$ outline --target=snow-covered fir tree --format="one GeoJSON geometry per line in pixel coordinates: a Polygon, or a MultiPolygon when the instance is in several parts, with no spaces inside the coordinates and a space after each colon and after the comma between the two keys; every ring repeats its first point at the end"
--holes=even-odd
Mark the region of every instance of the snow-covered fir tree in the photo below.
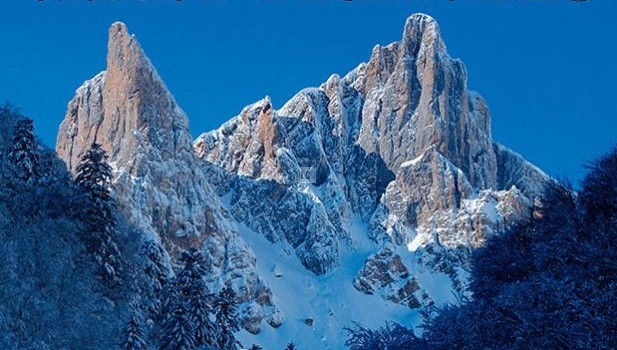
{"type": "Polygon", "coordinates": [[[188,305],[194,327],[196,343],[197,346],[205,345],[216,346],[216,334],[219,332],[215,324],[210,320],[210,316],[212,313],[212,308],[207,302],[212,299],[212,295],[209,294],[202,277],[192,281],[188,291],[188,305]]]}
{"type": "Polygon", "coordinates": [[[190,315],[190,311],[185,303],[181,302],[175,306],[175,308],[172,313],[168,314],[164,320],[163,327],[161,333],[161,348],[168,350],[192,350],[196,349],[196,343],[194,327],[190,315]]]}
{"type": "Polygon", "coordinates": [[[117,234],[116,225],[116,212],[115,203],[111,195],[111,189],[112,170],[107,161],[107,155],[98,143],[93,143],[88,151],[84,154],[78,167],[75,182],[85,193],[87,200],[85,207],[84,219],[87,224],[87,231],[85,238],[87,248],[94,257],[101,271],[102,276],[109,287],[117,286],[121,269],[121,256],[114,238],[117,234]]]}
{"type": "Polygon", "coordinates": [[[219,329],[218,342],[219,348],[223,350],[232,350],[236,349],[236,341],[233,333],[239,331],[239,326],[237,320],[237,304],[235,300],[235,294],[231,288],[225,286],[221,291],[217,297],[214,305],[216,316],[216,323],[219,329]]]}
{"type": "Polygon", "coordinates": [[[139,315],[139,311],[134,309],[132,316],[128,322],[125,329],[124,338],[121,348],[124,350],[147,350],[148,348],[145,336],[146,336],[141,317],[139,315]]]}
{"type": "Polygon", "coordinates": [[[11,143],[12,137],[13,132],[16,121],[23,118],[20,114],[19,109],[8,103],[4,103],[6,104],[0,105],[0,160],[4,161],[6,157],[11,143]]]}
{"type": "Polygon", "coordinates": [[[202,253],[194,249],[187,253],[183,254],[182,261],[185,265],[183,270],[178,275],[179,287],[188,306],[190,317],[194,327],[195,337],[197,346],[206,345],[215,345],[217,332],[215,324],[211,321],[209,317],[212,313],[212,309],[208,301],[212,300],[212,296],[208,291],[204,279],[206,272],[205,262],[202,253]]]}
{"type": "Polygon", "coordinates": [[[286,350],[297,350],[297,349],[294,343],[293,342],[289,342],[285,349],[286,350]]]}
{"type": "Polygon", "coordinates": [[[39,147],[34,133],[33,120],[25,118],[17,121],[14,127],[12,142],[9,149],[8,155],[8,159],[13,168],[16,177],[24,181],[37,181],[39,174],[39,147]]]}
{"type": "Polygon", "coordinates": [[[142,299],[144,304],[143,308],[147,313],[150,319],[157,321],[162,311],[163,296],[163,292],[167,284],[170,273],[169,268],[165,260],[165,253],[163,247],[158,243],[152,240],[148,240],[141,248],[141,254],[144,258],[144,263],[143,270],[146,277],[146,285],[141,288],[141,293],[144,294],[142,299]]]}
{"type": "Polygon", "coordinates": [[[391,350],[405,350],[409,349],[420,350],[427,350],[421,340],[417,338],[412,330],[394,322],[386,322],[385,326],[375,329],[368,329],[358,324],[351,328],[345,328],[348,334],[348,338],[345,344],[349,350],[380,350],[384,349],[391,350]]]}
{"type": "Polygon", "coordinates": [[[0,350],[103,349],[118,349],[126,320],[120,311],[123,301],[117,298],[111,300],[97,292],[100,282],[91,259],[83,261],[84,241],[75,239],[84,232],[83,219],[79,213],[84,204],[82,192],[74,183],[64,164],[56,158],[53,151],[39,145],[42,156],[48,155],[55,170],[48,175],[49,181],[38,181],[27,183],[13,175],[16,171],[7,156],[12,145],[14,127],[22,117],[14,107],[0,107],[0,151],[3,155],[0,161],[0,350]]]}
{"type": "Polygon", "coordinates": [[[191,325],[191,342],[196,346],[212,346],[218,349],[218,336],[221,332],[210,318],[214,313],[211,306],[212,294],[209,293],[203,278],[207,271],[206,270],[202,253],[196,249],[182,254],[181,260],[184,264],[183,269],[179,272],[171,285],[167,288],[163,326],[163,339],[178,338],[177,332],[186,328],[181,325],[188,320],[191,325]]]}

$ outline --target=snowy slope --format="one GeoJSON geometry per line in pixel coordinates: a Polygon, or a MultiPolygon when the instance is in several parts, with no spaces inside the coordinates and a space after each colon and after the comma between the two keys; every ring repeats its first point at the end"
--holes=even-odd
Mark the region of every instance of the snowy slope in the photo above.
{"type": "MultiPolygon", "coordinates": [[[[375,244],[367,239],[365,224],[356,219],[353,226],[350,230],[359,241],[357,249],[345,251],[341,260],[341,267],[329,274],[317,276],[306,269],[284,243],[274,250],[271,242],[244,226],[240,228],[242,238],[251,246],[257,257],[257,270],[275,294],[275,303],[279,306],[285,321],[282,326],[276,329],[267,327],[256,336],[244,331],[238,337],[246,348],[255,343],[267,349],[282,348],[288,342],[293,341],[301,349],[343,349],[346,334],[343,328],[352,326],[354,321],[366,326],[375,327],[383,325],[384,320],[393,320],[406,325],[420,324],[421,318],[417,310],[410,310],[408,307],[386,301],[378,295],[366,295],[353,288],[353,280],[365,261],[376,249],[375,244]],[[313,319],[313,326],[308,326],[305,322],[308,318],[313,319]]],[[[448,276],[416,266],[414,273],[430,288],[435,299],[440,303],[457,301],[453,298],[451,281],[448,276]]]]}

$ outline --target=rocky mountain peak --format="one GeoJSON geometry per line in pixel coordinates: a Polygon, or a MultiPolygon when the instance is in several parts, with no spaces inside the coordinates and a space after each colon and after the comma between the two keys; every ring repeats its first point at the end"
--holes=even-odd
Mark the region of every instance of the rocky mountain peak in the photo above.
{"type": "Polygon", "coordinates": [[[67,118],[62,123],[57,141],[58,154],[66,161],[72,171],[76,168],[79,155],[94,141],[99,142],[115,161],[117,167],[126,167],[130,172],[133,168],[138,153],[145,150],[156,149],[159,156],[167,160],[179,151],[189,151],[192,143],[186,116],[177,104],[134,36],[129,34],[126,27],[123,23],[118,22],[113,24],[109,30],[107,69],[98,76],[87,82],[79,89],[75,98],[69,104],[67,118]]]}
{"type": "Polygon", "coordinates": [[[151,63],[145,55],[138,42],[135,36],[129,34],[126,25],[120,22],[116,22],[110,27],[109,32],[106,75],[106,83],[112,92],[117,92],[114,102],[118,102],[118,99],[132,97],[131,95],[123,96],[128,92],[131,94],[138,92],[136,85],[145,85],[148,73],[153,70],[151,63]]]}
{"type": "MultiPolygon", "coordinates": [[[[467,88],[467,71],[462,62],[449,56],[435,19],[423,14],[415,14],[406,20],[401,41],[374,48],[368,61],[342,77],[334,74],[318,88],[304,88],[276,111],[269,110],[266,118],[261,117],[261,102],[254,103],[218,129],[202,134],[194,144],[199,157],[206,161],[211,177],[216,179],[219,194],[230,194],[230,210],[236,219],[273,241],[287,240],[305,266],[318,275],[336,269],[337,261],[354,234],[350,224],[358,219],[368,225],[366,234],[376,242],[390,242],[409,249],[415,259],[438,244],[454,251],[477,247],[491,234],[497,234],[519,220],[525,220],[529,199],[536,195],[548,179],[542,172],[508,150],[493,144],[489,111],[483,97],[467,88]],[[505,202],[520,203],[512,216],[506,208],[505,202]],[[320,256],[319,261],[307,261],[306,256],[320,256]],[[301,219],[305,223],[300,229],[293,224],[301,219]],[[271,199],[266,193],[276,193],[271,199]]],[[[457,257],[446,265],[461,264],[466,259],[457,257]]]]}
{"type": "Polygon", "coordinates": [[[427,48],[431,48],[437,51],[446,49],[440,33],[439,26],[436,20],[429,15],[418,13],[410,16],[406,21],[401,42],[405,51],[415,56],[421,47],[427,48]]]}
{"type": "Polygon", "coordinates": [[[128,57],[143,56],[143,53],[136,39],[133,35],[129,34],[127,26],[121,22],[115,22],[110,27],[108,33],[108,66],[117,63],[121,65],[124,60],[124,57],[128,57]]]}
{"type": "Polygon", "coordinates": [[[400,164],[425,152],[429,147],[434,146],[466,174],[473,185],[484,189],[496,186],[496,160],[492,152],[486,152],[492,145],[489,114],[483,100],[467,88],[467,72],[461,61],[450,57],[441,36],[437,22],[429,16],[422,14],[414,14],[406,21],[401,41],[384,46],[376,46],[368,63],[361,65],[347,76],[342,82],[360,93],[366,100],[361,110],[361,122],[358,141],[366,151],[378,153],[392,171],[396,171],[400,164]]]}

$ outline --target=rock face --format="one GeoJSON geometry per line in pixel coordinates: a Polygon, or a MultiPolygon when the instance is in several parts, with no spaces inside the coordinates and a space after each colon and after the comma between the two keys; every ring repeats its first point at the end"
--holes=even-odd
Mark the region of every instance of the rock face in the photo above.
{"type": "Polygon", "coordinates": [[[378,241],[393,241],[398,244],[406,244],[410,250],[414,251],[429,243],[435,243],[448,248],[466,247],[475,248],[480,247],[488,236],[504,231],[513,225],[528,219],[531,213],[532,202],[514,185],[509,190],[477,189],[472,187],[463,172],[434,148],[430,148],[426,152],[414,160],[402,164],[396,179],[389,184],[378,208],[371,219],[370,224],[372,238],[378,241]]]}
{"type": "Polygon", "coordinates": [[[461,61],[450,58],[440,35],[437,23],[430,17],[423,15],[413,15],[406,21],[402,41],[384,47],[376,46],[368,63],[357,68],[349,83],[366,99],[361,112],[362,124],[357,142],[369,153],[376,152],[382,157],[390,169],[395,169],[403,163],[420,155],[429,147],[434,147],[464,173],[475,188],[495,187],[496,160],[493,152],[488,109],[482,98],[467,90],[467,73],[461,61]]]}
{"type": "Polygon", "coordinates": [[[255,330],[273,307],[271,292],[258,276],[255,269],[255,256],[240,237],[225,208],[211,188],[193,152],[187,117],[178,106],[134,37],[128,34],[126,27],[119,22],[110,27],[107,63],[107,69],[78,89],[74,98],[69,104],[67,114],[60,128],[57,140],[57,153],[67,164],[71,171],[75,171],[82,153],[96,140],[107,151],[114,171],[114,189],[119,205],[131,224],[154,240],[162,243],[173,258],[183,249],[195,247],[203,249],[212,267],[209,283],[215,290],[226,284],[232,286],[238,295],[238,300],[247,305],[247,329],[255,330]]]}
{"type": "Polygon", "coordinates": [[[417,308],[421,306],[415,293],[419,288],[417,281],[411,276],[409,270],[403,262],[400,255],[396,254],[394,248],[390,246],[386,246],[376,253],[368,258],[362,269],[359,271],[358,276],[354,281],[354,287],[358,290],[369,295],[377,292],[381,292],[382,296],[388,300],[406,305],[411,308],[417,308]]]}
{"type": "Polygon", "coordinates": [[[449,56],[435,20],[426,15],[416,14],[407,19],[401,41],[385,46],[376,46],[369,60],[343,77],[334,75],[319,87],[302,90],[280,109],[275,111],[268,97],[250,106],[216,130],[202,134],[194,143],[195,151],[206,162],[204,166],[220,195],[228,195],[231,213],[236,219],[273,242],[286,242],[307,268],[318,275],[334,270],[341,262],[341,251],[358,245],[352,234],[352,223],[359,219],[367,224],[367,234],[374,242],[375,254],[368,259],[354,282],[357,289],[366,293],[381,293],[386,299],[417,306],[417,297],[427,293],[406,271],[418,266],[428,266],[435,272],[447,274],[461,290],[465,278],[458,272],[466,267],[469,251],[482,245],[486,238],[530,218],[533,199],[551,179],[520,156],[493,141],[488,107],[482,97],[467,89],[467,73],[462,62],[449,56]],[[406,249],[386,249],[382,247],[392,244],[406,249]]]}

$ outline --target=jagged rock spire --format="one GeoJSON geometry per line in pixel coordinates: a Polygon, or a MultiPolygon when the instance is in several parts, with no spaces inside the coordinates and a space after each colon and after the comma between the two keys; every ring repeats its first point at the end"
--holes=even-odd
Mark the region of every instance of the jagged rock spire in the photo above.
{"type": "Polygon", "coordinates": [[[436,51],[446,50],[445,45],[441,37],[439,26],[436,20],[430,16],[422,13],[418,13],[410,16],[406,21],[403,32],[401,43],[406,52],[410,53],[415,56],[419,50],[421,45],[426,47],[433,46],[436,51]]]}
{"type": "Polygon", "coordinates": [[[467,89],[467,74],[463,63],[449,56],[435,20],[428,15],[416,14],[409,17],[405,25],[401,41],[384,47],[377,46],[367,64],[361,66],[349,76],[355,80],[351,83],[367,98],[362,110],[362,124],[358,141],[367,152],[377,152],[394,172],[403,161],[417,157],[430,147],[435,146],[467,175],[473,185],[482,188],[496,187],[496,159],[491,149],[492,141],[488,109],[481,97],[467,89]]]}
{"type": "Polygon", "coordinates": [[[60,127],[57,142],[58,154],[66,160],[71,170],[75,169],[79,155],[90,144],[95,141],[101,144],[119,166],[125,166],[132,170],[139,150],[153,146],[163,159],[168,159],[179,151],[191,149],[191,138],[188,128],[188,121],[184,113],[177,104],[134,36],[129,34],[124,23],[117,22],[110,27],[108,44],[107,69],[95,78],[87,82],[77,91],[77,95],[69,104],[67,117],[60,127]]]}

